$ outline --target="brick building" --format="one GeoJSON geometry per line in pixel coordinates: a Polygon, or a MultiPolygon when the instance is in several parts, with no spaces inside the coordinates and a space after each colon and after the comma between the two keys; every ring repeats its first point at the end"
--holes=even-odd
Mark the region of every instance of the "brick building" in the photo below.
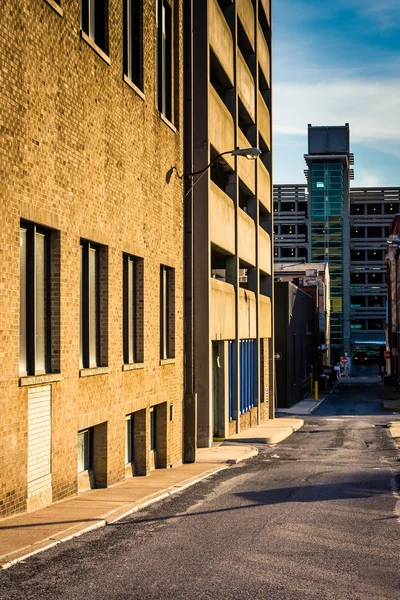
{"type": "Polygon", "coordinates": [[[165,180],[172,163],[183,170],[183,128],[182,1],[102,0],[9,0],[0,4],[0,99],[1,289],[1,337],[0,516],[30,510],[66,497],[90,486],[107,486],[122,481],[128,474],[148,474],[152,468],[178,465],[182,459],[183,338],[183,221],[182,182],[177,178],[165,180]]]}
{"type": "Polygon", "coordinates": [[[193,29],[193,38],[185,50],[186,120],[186,173],[199,173],[188,180],[186,224],[187,254],[187,334],[186,391],[197,394],[198,445],[208,447],[212,442],[213,436],[226,437],[263,421],[273,414],[273,358],[271,302],[273,296],[271,182],[271,17],[269,0],[206,0],[202,2],[186,2],[194,11],[187,15],[186,31],[193,29]],[[229,151],[237,149],[258,148],[263,152],[259,159],[253,161],[229,151]]]}

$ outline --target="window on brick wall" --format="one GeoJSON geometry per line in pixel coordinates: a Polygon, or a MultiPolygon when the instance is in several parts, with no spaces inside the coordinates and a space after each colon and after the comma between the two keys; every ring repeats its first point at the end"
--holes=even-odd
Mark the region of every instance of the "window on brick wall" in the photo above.
{"type": "Polygon", "coordinates": [[[150,434],[149,438],[150,444],[150,451],[156,451],[157,447],[157,441],[156,420],[156,407],[151,407],[150,410],[150,434]]]}
{"type": "Polygon", "coordinates": [[[108,0],[81,0],[81,28],[94,42],[104,52],[108,55],[108,0]]]}
{"type": "Polygon", "coordinates": [[[92,468],[93,456],[93,429],[89,428],[78,432],[78,473],[88,470],[92,468]]]}
{"type": "Polygon", "coordinates": [[[161,266],[160,275],[160,359],[174,358],[175,354],[175,269],[164,266],[161,266]]]}
{"type": "Polygon", "coordinates": [[[32,223],[22,222],[20,229],[20,363],[19,370],[21,375],[38,375],[59,370],[59,233],[32,223]]]}
{"type": "Polygon", "coordinates": [[[125,416],[126,429],[125,436],[125,464],[133,463],[134,459],[134,413],[125,416]]]}
{"type": "Polygon", "coordinates": [[[82,239],[81,244],[80,293],[80,363],[83,368],[90,368],[107,365],[108,345],[108,265],[107,248],[82,239]]]}
{"type": "Polygon", "coordinates": [[[143,354],[143,326],[144,302],[143,285],[143,259],[126,254],[124,254],[123,259],[123,360],[125,364],[143,362],[144,358],[143,354]]]}
{"type": "Polygon", "coordinates": [[[142,0],[124,0],[124,73],[139,89],[143,90],[143,7],[142,0]]]}
{"type": "Polygon", "coordinates": [[[172,121],[172,101],[173,79],[173,66],[172,52],[173,48],[172,31],[172,8],[167,0],[157,0],[157,72],[156,76],[157,94],[157,105],[159,110],[168,120],[172,121]]]}

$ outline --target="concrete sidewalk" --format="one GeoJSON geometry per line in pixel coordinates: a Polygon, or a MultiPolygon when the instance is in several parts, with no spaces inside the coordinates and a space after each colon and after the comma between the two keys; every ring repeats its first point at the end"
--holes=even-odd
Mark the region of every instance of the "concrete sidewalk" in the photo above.
{"type": "Polygon", "coordinates": [[[304,400],[299,402],[288,408],[279,408],[276,410],[276,414],[293,415],[297,415],[306,416],[311,414],[325,401],[326,397],[325,395],[320,397],[317,401],[309,397],[304,400]]]}
{"type": "Polygon", "coordinates": [[[285,439],[303,426],[304,422],[303,419],[283,417],[272,419],[266,422],[231,436],[227,442],[239,442],[265,444],[275,444],[285,439]]]}
{"type": "Polygon", "coordinates": [[[153,471],[149,477],[133,477],[120,484],[104,489],[95,489],[85,492],[66,500],[55,503],[41,510],[1,520],[0,525],[0,567],[4,569],[32,555],[86,532],[116,521],[149,505],[182,490],[211,475],[236,463],[256,455],[259,451],[249,446],[220,446],[216,448],[198,449],[198,459],[196,463],[183,465],[174,469],[162,469],[153,471]]]}
{"type": "Polygon", "coordinates": [[[396,421],[392,422],[389,422],[387,425],[388,428],[390,433],[395,440],[398,446],[399,445],[400,447],[400,421],[396,421]]]}

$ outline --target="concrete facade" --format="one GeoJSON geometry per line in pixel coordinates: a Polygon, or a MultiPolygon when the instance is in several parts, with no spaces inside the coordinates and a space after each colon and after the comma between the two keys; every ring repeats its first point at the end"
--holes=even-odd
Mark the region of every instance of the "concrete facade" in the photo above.
{"type": "Polygon", "coordinates": [[[199,174],[187,178],[186,194],[186,297],[187,315],[186,338],[186,392],[197,395],[197,442],[200,447],[210,447],[214,437],[225,437],[273,416],[273,353],[271,307],[273,298],[271,245],[272,225],[271,202],[271,17],[269,0],[236,0],[232,2],[221,0],[207,0],[203,2],[187,2],[193,11],[187,16],[187,29],[193,26],[193,40],[186,47],[186,143],[185,172],[199,174]],[[230,151],[236,148],[259,147],[263,153],[257,161],[251,161],[242,156],[231,156],[230,151]],[[194,298],[193,313],[190,306],[190,298],[194,298]],[[211,163],[210,168],[201,173],[211,163]]]}
{"type": "MultiPolygon", "coordinates": [[[[394,215],[400,211],[400,188],[361,188],[351,187],[350,192],[349,237],[348,243],[350,287],[348,292],[349,296],[349,311],[351,356],[360,351],[370,351],[381,355],[385,345],[386,285],[385,257],[388,229],[394,215]]],[[[276,264],[290,263],[304,269],[304,262],[311,258],[310,239],[309,206],[307,184],[289,185],[274,185],[274,215],[275,219],[274,258],[276,264]]]]}
{"type": "MultiPolygon", "coordinates": [[[[123,2],[108,0],[107,47],[98,44],[81,29],[81,3],[77,0],[10,0],[0,5],[1,58],[0,103],[2,134],[0,143],[1,245],[1,376],[2,415],[0,433],[0,516],[33,509],[67,497],[88,486],[109,486],[126,478],[127,417],[133,414],[131,472],[147,475],[152,466],[170,467],[182,462],[183,338],[183,221],[182,182],[176,178],[166,182],[166,174],[172,163],[183,171],[183,17],[181,0],[167,0],[172,17],[171,101],[167,116],[155,106],[157,38],[156,2],[143,2],[143,48],[142,83],[136,84],[124,74],[123,2]],[[96,330],[96,364],[82,365],[80,351],[80,317],[82,313],[81,254],[87,247],[97,253],[95,290],[90,297],[96,304],[96,330]],[[123,254],[134,258],[137,271],[135,292],[136,360],[123,359],[124,319],[123,254]],[[29,236],[37,242],[47,238],[45,300],[30,288],[31,276],[39,290],[40,271],[29,274],[32,257],[29,245],[24,255],[24,245],[29,236]],[[160,357],[160,268],[167,267],[168,293],[168,356],[160,357]],[[30,358],[21,371],[20,341],[25,335],[20,316],[27,302],[27,326],[37,363],[30,358]],[[40,366],[40,305],[48,301],[45,348],[46,364],[40,366]],[[78,476],[78,431],[80,458],[86,466],[78,476]],[[20,256],[27,260],[26,273],[22,268],[20,256]],[[35,307],[28,305],[33,293],[35,307]],[[29,327],[36,309],[33,329],[29,327]]],[[[38,244],[33,265],[41,264],[38,244]]]]}
{"type": "MultiPolygon", "coordinates": [[[[335,354],[335,363],[339,352],[347,352],[350,358],[358,352],[368,352],[379,360],[385,345],[386,286],[384,258],[389,225],[394,215],[400,211],[400,188],[368,188],[350,187],[345,207],[343,222],[343,250],[342,254],[343,266],[343,332],[346,331],[346,342],[335,354]]],[[[274,262],[279,263],[288,263],[299,264],[312,261],[312,235],[316,227],[312,215],[310,195],[311,178],[308,183],[278,185],[274,186],[274,262]]],[[[336,165],[344,161],[351,166],[353,162],[352,153],[346,152],[336,159],[336,165]]],[[[343,187],[347,187],[348,175],[353,176],[346,167],[343,171],[345,180],[343,187]]],[[[334,164],[335,157],[321,155],[326,160],[334,164]]],[[[307,162],[313,161],[313,154],[307,156],[307,162]]],[[[332,314],[336,310],[334,298],[332,304],[332,314]]]]}

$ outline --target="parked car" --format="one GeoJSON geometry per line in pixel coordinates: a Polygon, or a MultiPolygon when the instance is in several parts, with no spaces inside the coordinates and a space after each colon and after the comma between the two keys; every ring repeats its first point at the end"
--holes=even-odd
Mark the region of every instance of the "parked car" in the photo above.
{"type": "Polygon", "coordinates": [[[369,355],[368,353],[364,352],[356,352],[353,357],[353,365],[372,365],[377,363],[377,357],[374,355],[369,355]]]}

